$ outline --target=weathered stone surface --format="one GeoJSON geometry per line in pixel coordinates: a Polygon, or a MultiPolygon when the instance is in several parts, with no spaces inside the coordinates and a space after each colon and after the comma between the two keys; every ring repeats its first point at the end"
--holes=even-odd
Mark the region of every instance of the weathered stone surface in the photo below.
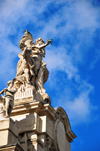
{"type": "MultiPolygon", "coordinates": [[[[43,105],[39,102],[34,102],[36,103],[32,103],[24,105],[15,106],[13,109],[11,116],[16,123],[16,124],[18,128],[18,132],[20,136],[24,136],[19,138],[23,139],[19,141],[25,142],[23,143],[24,149],[26,144],[25,141],[25,139],[28,140],[28,138],[30,143],[29,143],[32,148],[32,145],[35,149],[40,148],[42,149],[40,150],[47,150],[47,151],[51,149],[57,151],[61,150],[62,151],[70,151],[71,147],[70,146],[70,142],[72,142],[74,138],[76,138],[75,134],[71,131],[71,129],[68,117],[66,113],[61,107],[55,109],[50,106],[52,105],[46,104],[43,105]],[[21,114],[21,118],[20,116],[21,114]],[[26,139],[25,137],[26,135],[26,139]],[[24,139],[24,141],[22,140],[24,139]]],[[[28,147],[28,144],[27,145],[28,147]]]]}
{"type": "Polygon", "coordinates": [[[3,145],[13,144],[17,142],[19,142],[20,145],[23,150],[26,151],[30,150],[31,151],[50,151],[48,150],[57,151],[70,151],[71,149],[70,144],[76,136],[75,135],[72,131],[70,125],[68,117],[65,111],[61,108],[56,108],[56,111],[54,108],[53,109],[51,105],[47,104],[42,105],[40,102],[35,102],[33,103],[16,106],[13,109],[12,114],[11,112],[11,117],[13,120],[8,119],[0,121],[0,136],[3,136],[1,137],[0,138],[0,146],[3,145]],[[2,139],[3,137],[3,141],[2,139]]]}
{"type": "Polygon", "coordinates": [[[7,119],[5,120],[1,120],[0,123],[0,147],[2,145],[6,145],[11,144],[18,143],[18,130],[14,122],[15,121],[10,120],[12,119],[7,119]]]}

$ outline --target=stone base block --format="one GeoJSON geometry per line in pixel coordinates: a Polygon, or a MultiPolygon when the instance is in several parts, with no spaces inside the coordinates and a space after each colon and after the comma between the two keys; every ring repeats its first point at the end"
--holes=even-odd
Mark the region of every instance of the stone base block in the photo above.
{"type": "Polygon", "coordinates": [[[63,108],[60,107],[55,109],[50,105],[48,104],[43,105],[39,102],[36,102],[32,103],[23,105],[15,106],[13,110],[11,115],[13,119],[16,123],[17,128],[18,126],[18,130],[19,140],[20,144],[24,151],[47,151],[51,150],[56,151],[70,151],[71,149],[70,144],[76,136],[72,131],[70,125],[68,117],[66,113],[63,108]]]}
{"type": "Polygon", "coordinates": [[[5,145],[11,144],[18,143],[18,130],[13,120],[11,119],[8,119],[0,121],[0,146],[5,145]]]}

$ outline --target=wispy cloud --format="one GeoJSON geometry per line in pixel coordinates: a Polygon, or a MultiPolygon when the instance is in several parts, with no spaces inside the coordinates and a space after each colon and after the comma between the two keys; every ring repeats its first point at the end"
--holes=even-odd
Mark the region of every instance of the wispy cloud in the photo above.
{"type": "MultiPolygon", "coordinates": [[[[75,96],[73,100],[66,100],[66,104],[65,102],[63,106],[65,108],[69,116],[72,123],[76,125],[77,124],[83,124],[84,122],[88,123],[92,121],[91,118],[91,114],[92,110],[98,109],[97,108],[96,106],[92,106],[91,101],[89,96],[93,91],[93,86],[91,85],[87,85],[87,86],[83,84],[84,88],[84,90],[80,89],[79,94],[78,92],[78,96],[75,96]]],[[[71,96],[70,97],[71,99],[71,96]]]]}
{"type": "MultiPolygon", "coordinates": [[[[53,87],[55,87],[54,90],[58,95],[60,99],[56,96],[58,100],[58,105],[63,106],[73,121],[75,121],[74,117],[78,117],[77,118],[78,123],[82,121],[86,121],[87,117],[90,116],[91,110],[92,112],[93,107],[91,103],[90,93],[92,93],[95,88],[92,84],[88,82],[88,72],[86,73],[85,67],[88,68],[88,71],[93,70],[95,64],[100,58],[98,54],[99,47],[92,51],[92,55],[95,58],[90,58],[91,49],[95,45],[94,41],[94,37],[97,35],[96,30],[99,29],[100,20],[99,19],[100,10],[96,5],[94,6],[91,0],[87,1],[88,0],[65,0],[61,1],[61,0],[56,1],[52,0],[43,2],[44,1],[16,0],[18,1],[8,0],[10,1],[5,0],[0,2],[0,41],[0,65],[1,73],[0,78],[1,88],[2,90],[2,86],[5,86],[6,82],[14,78],[16,74],[16,65],[18,61],[17,55],[20,51],[18,47],[18,43],[23,35],[24,30],[27,29],[33,34],[34,42],[36,38],[41,37],[45,40],[49,38],[53,38],[54,42],[52,46],[48,46],[46,49],[46,55],[45,62],[47,62],[47,66],[50,72],[50,77],[47,83],[46,88],[52,90],[53,87]],[[82,74],[83,73],[87,74],[85,78],[82,74]],[[66,105],[64,107],[63,103],[66,105]]],[[[55,98],[55,94],[51,97],[53,101],[55,98]]]]}

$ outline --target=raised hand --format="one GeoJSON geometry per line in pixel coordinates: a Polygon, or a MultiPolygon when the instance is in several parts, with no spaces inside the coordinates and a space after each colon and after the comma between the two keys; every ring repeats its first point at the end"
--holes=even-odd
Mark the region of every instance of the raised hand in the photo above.
{"type": "Polygon", "coordinates": [[[52,46],[53,39],[48,39],[47,42],[49,45],[51,43],[52,46]]]}

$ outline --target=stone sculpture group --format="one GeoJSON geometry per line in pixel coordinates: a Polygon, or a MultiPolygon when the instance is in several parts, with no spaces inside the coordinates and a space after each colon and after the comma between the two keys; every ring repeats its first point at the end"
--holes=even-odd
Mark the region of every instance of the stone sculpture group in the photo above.
{"type": "Polygon", "coordinates": [[[26,29],[24,35],[22,38],[20,42],[19,46],[21,50],[21,53],[17,54],[20,59],[18,62],[17,67],[17,73],[15,78],[7,83],[8,88],[4,88],[0,93],[1,95],[0,97],[0,103],[4,104],[3,105],[1,109],[1,110],[3,113],[4,117],[9,117],[13,107],[14,103],[14,99],[16,99],[15,95],[16,96],[25,94],[27,95],[25,97],[30,94],[27,93],[31,90],[33,96],[33,100],[39,101],[44,104],[45,103],[49,103],[50,105],[51,101],[49,95],[47,94],[45,89],[44,88],[44,84],[47,80],[48,78],[49,72],[46,66],[46,64],[43,60],[43,57],[45,57],[45,47],[51,43],[52,45],[52,39],[47,41],[46,45],[44,41],[42,38],[38,38],[34,44],[33,39],[33,38],[31,34],[26,29]],[[3,94],[4,92],[4,95],[2,95],[3,94]]]}

